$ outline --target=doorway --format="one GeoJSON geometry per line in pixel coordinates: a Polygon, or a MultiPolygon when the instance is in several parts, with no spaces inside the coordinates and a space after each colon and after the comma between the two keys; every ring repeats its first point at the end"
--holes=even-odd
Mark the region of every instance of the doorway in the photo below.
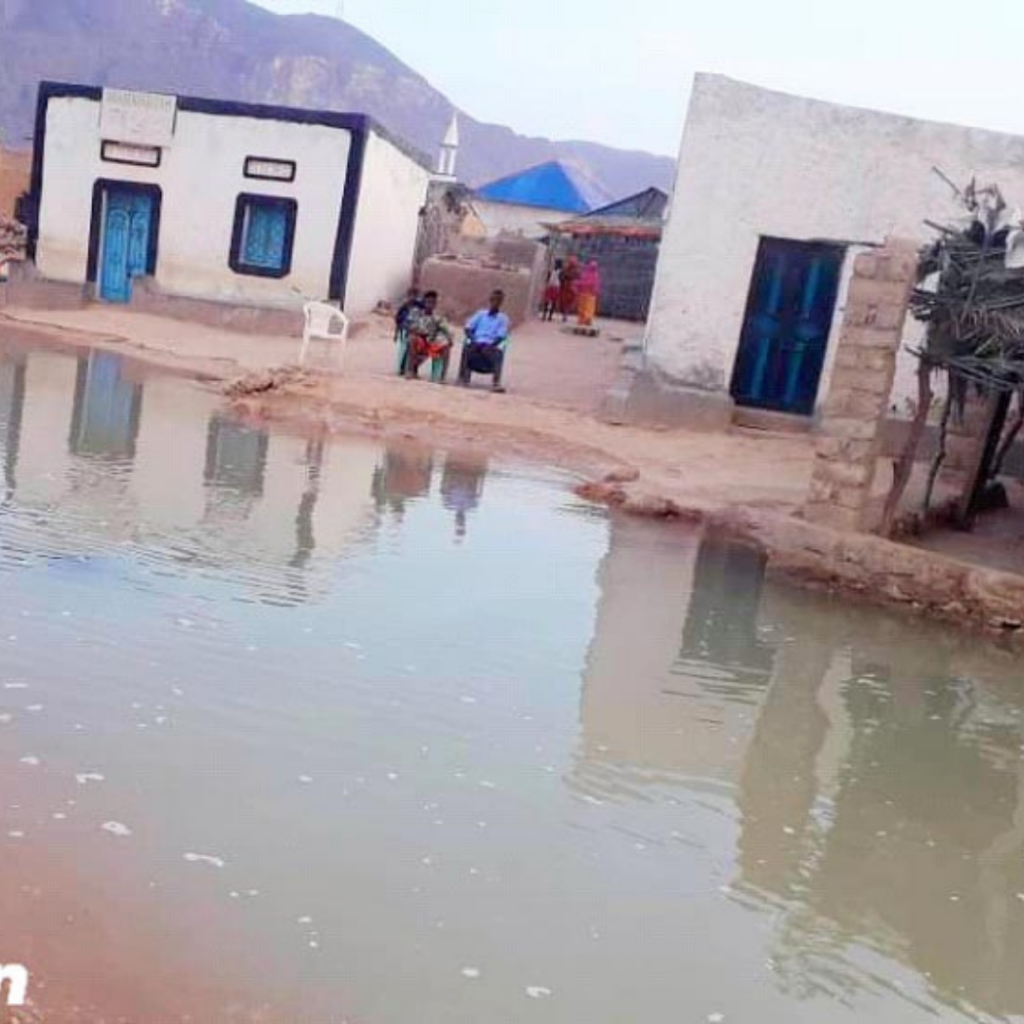
{"type": "Polygon", "coordinates": [[[731,389],[736,404],[800,415],[813,414],[833,319],[845,249],[838,245],[764,238],[760,241],[731,389]]]}
{"type": "Polygon", "coordinates": [[[129,303],[132,296],[132,285],[134,278],[155,273],[161,194],[157,186],[125,182],[100,180],[94,190],[89,266],[89,280],[95,283],[98,296],[102,300],[115,303],[129,303]]]}

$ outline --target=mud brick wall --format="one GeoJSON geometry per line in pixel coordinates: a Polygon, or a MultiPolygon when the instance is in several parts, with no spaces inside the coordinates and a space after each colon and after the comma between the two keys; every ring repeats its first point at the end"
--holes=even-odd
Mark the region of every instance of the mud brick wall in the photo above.
{"type": "Polygon", "coordinates": [[[458,325],[462,324],[474,313],[487,305],[491,292],[496,289],[504,290],[506,297],[504,308],[514,327],[526,320],[532,312],[531,299],[532,294],[531,275],[528,270],[503,269],[437,257],[424,261],[419,278],[419,286],[423,291],[436,290],[440,296],[439,307],[446,318],[458,325]]]}
{"type": "Polygon", "coordinates": [[[895,376],[896,360],[916,271],[917,249],[913,243],[892,240],[882,249],[856,256],[828,397],[824,406],[805,516],[808,520],[838,529],[859,531],[867,528],[866,518],[883,438],[882,429],[895,376]]]}
{"type": "Polygon", "coordinates": [[[11,217],[15,215],[18,198],[30,188],[31,153],[0,149],[0,217],[11,217]]]}

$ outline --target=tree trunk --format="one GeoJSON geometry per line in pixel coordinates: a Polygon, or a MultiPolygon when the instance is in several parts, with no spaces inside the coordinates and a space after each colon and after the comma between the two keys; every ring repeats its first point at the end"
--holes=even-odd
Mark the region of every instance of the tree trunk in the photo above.
{"type": "Polygon", "coordinates": [[[925,358],[919,358],[917,375],[918,391],[917,406],[904,449],[894,467],[894,479],[889,493],[886,499],[878,532],[884,537],[892,537],[896,519],[903,497],[912,475],[918,450],[926,428],[933,397],[931,378],[932,367],[925,358]]]}
{"type": "Polygon", "coordinates": [[[930,469],[926,490],[923,501],[922,510],[925,515],[929,512],[938,476],[947,456],[948,431],[954,400],[952,388],[949,388],[940,424],[938,449],[930,469]]]}

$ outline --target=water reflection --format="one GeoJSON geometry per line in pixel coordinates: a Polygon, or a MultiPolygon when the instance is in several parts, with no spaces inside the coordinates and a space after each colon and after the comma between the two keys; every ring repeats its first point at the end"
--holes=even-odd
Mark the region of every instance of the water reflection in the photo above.
{"type": "Polygon", "coordinates": [[[782,992],[802,1000],[824,995],[855,1007],[864,991],[887,992],[910,1008],[958,1007],[974,1020],[978,1011],[1004,1021],[1024,1015],[1024,978],[1018,963],[1024,948],[1024,734],[1017,662],[931,628],[763,584],[755,554],[690,537],[670,543],[653,540],[634,524],[617,523],[600,574],[602,592],[583,690],[584,759],[574,769],[574,783],[585,792],[622,801],[675,776],[702,793],[725,782],[734,794],[736,828],[733,897],[776,918],[769,950],[772,979],[782,992]],[[922,980],[923,993],[893,981],[870,955],[904,963],[922,980]]]}
{"type": "Polygon", "coordinates": [[[92,352],[78,359],[70,430],[69,449],[75,455],[130,461],[134,458],[141,414],[143,389],[141,385],[126,378],[124,362],[116,355],[104,352],[92,352]]]}
{"type": "Polygon", "coordinates": [[[444,508],[454,513],[455,538],[461,539],[466,537],[468,518],[479,506],[483,495],[484,483],[490,465],[485,455],[449,454],[445,460],[440,487],[441,500],[444,508]]]}
{"type": "Polygon", "coordinates": [[[216,415],[210,419],[204,478],[208,485],[214,485],[218,490],[233,491],[255,499],[263,496],[269,438],[267,431],[247,427],[216,415]]]}
{"type": "Polygon", "coordinates": [[[989,693],[956,643],[931,634],[928,641],[908,644],[905,632],[866,614],[824,616],[805,598],[776,593],[764,612],[793,640],[782,647],[776,675],[750,748],[739,797],[743,820],[740,860],[743,882],[790,904],[776,953],[781,973],[801,988],[852,943],[867,942],[886,955],[903,958],[926,977],[944,1002],[977,1007],[1001,1019],[1024,1009],[1024,977],[1018,967],[1024,944],[1024,835],[1022,831],[1020,695],[989,693]]]}
{"type": "Polygon", "coordinates": [[[0,893],[56,978],[80,979],[98,1019],[239,1019],[480,1020],[582,1021],[752,1019],[834,1024],[1024,1019],[1024,760],[1019,663],[949,634],[766,584],[760,559],[750,551],[574,506],[562,481],[520,474],[476,454],[437,453],[418,444],[285,436],[226,418],[216,394],[109,358],[12,349],[0,363],[0,430],[7,500],[0,508],[0,573],[14,599],[0,604],[0,773],[7,795],[0,816],[0,893]],[[154,965],[167,934],[190,937],[165,973],[154,965]],[[198,871],[186,851],[220,855],[225,867],[198,871]],[[89,961],[91,931],[107,959],[101,976],[89,961]],[[103,822],[128,821],[134,835],[114,841],[103,822]],[[216,992],[217,1010],[197,1012],[202,991],[216,992]],[[79,784],[79,773],[101,773],[103,784],[79,784]],[[144,1002],[129,980],[145,976],[144,1002]]]}
{"type": "Polygon", "coordinates": [[[16,474],[25,390],[25,360],[21,358],[14,358],[0,362],[0,456],[2,454],[5,495],[7,499],[12,497],[17,485],[16,474]]]}
{"type": "Polygon", "coordinates": [[[404,516],[408,504],[430,495],[434,472],[434,454],[432,450],[413,443],[387,442],[384,448],[381,460],[373,475],[371,490],[378,513],[389,512],[399,524],[404,516]]]}

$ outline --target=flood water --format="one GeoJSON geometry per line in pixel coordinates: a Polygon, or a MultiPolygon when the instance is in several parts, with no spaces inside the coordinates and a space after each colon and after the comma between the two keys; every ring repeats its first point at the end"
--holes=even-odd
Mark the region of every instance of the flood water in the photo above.
{"type": "Polygon", "coordinates": [[[349,438],[320,443],[246,428],[222,416],[217,397],[181,380],[146,375],[108,354],[72,355],[9,347],[0,364],[0,916],[0,961],[26,964],[38,1020],[335,1024],[717,1022],[763,1024],[1024,1020],[1024,674],[1017,659],[952,634],[765,584],[757,557],[680,530],[615,519],[574,500],[563,476],[481,458],[349,438]]]}

